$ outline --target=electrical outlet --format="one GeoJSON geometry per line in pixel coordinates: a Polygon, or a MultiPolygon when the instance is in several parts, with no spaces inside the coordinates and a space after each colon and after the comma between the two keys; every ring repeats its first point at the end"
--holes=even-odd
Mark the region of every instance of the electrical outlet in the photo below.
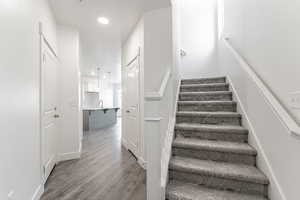
{"type": "Polygon", "coordinates": [[[290,94],[290,104],[293,109],[300,109],[300,92],[294,92],[290,94]]]}
{"type": "Polygon", "coordinates": [[[7,198],[8,196],[8,200],[14,200],[14,191],[12,190],[8,193],[7,198]]]}

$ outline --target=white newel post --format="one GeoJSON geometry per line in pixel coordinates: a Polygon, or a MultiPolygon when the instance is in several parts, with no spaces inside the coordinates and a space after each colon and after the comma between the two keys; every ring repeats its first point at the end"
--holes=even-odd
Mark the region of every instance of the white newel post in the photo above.
{"type": "Polygon", "coordinates": [[[161,185],[161,159],[162,151],[161,146],[162,148],[161,139],[161,118],[157,117],[159,118],[146,118],[145,121],[145,133],[147,157],[147,200],[163,200],[164,198],[163,189],[161,185]]]}
{"type": "Polygon", "coordinates": [[[163,79],[159,90],[155,92],[148,92],[145,96],[145,112],[144,131],[144,141],[146,152],[147,174],[147,200],[165,200],[165,183],[166,181],[165,166],[168,165],[167,157],[168,151],[166,150],[165,141],[168,135],[168,130],[170,119],[170,114],[171,110],[169,109],[170,105],[173,105],[172,92],[171,81],[169,81],[171,78],[171,68],[168,68],[165,75],[163,79]]]}

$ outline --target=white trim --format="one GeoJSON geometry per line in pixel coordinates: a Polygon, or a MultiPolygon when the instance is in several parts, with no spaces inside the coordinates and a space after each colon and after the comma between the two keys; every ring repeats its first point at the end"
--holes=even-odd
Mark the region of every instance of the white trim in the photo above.
{"type": "Polygon", "coordinates": [[[34,200],[39,200],[43,194],[44,192],[44,187],[42,184],[38,186],[33,195],[31,199],[34,200]]]}
{"type": "Polygon", "coordinates": [[[42,22],[39,22],[39,33],[44,41],[45,41],[45,43],[49,48],[50,50],[57,59],[58,57],[58,55],[50,43],[48,39],[47,41],[47,38],[43,32],[43,26],[42,22]]]}
{"type": "MultiPolygon", "coordinates": [[[[140,166],[144,169],[146,170],[147,164],[145,160],[143,160],[145,159],[141,157],[143,156],[141,156],[137,157],[138,160],[137,161],[140,166]]],[[[129,150],[128,144],[127,140],[126,140],[123,138],[122,137],[121,143],[123,147],[127,150],[129,150]]]]}
{"type": "Polygon", "coordinates": [[[276,177],[274,172],[269,161],[261,144],[257,136],[257,134],[248,116],[245,108],[239,96],[237,91],[234,86],[233,82],[229,76],[227,76],[227,79],[229,83],[231,91],[233,92],[233,99],[239,103],[237,103],[238,111],[242,113],[243,117],[243,123],[244,127],[248,129],[251,135],[253,136],[255,144],[251,144],[256,147],[258,151],[261,155],[263,163],[257,163],[265,166],[263,167],[267,169],[270,180],[270,181],[274,183],[275,187],[279,194],[282,200],[287,200],[287,199],[284,194],[277,178],[276,177]]]}
{"type": "Polygon", "coordinates": [[[140,155],[136,152],[135,152],[130,148],[130,144],[129,143],[126,139],[122,138],[121,143],[124,148],[128,151],[129,151],[134,154],[134,156],[138,159],[140,159],[140,155]]]}
{"type": "Polygon", "coordinates": [[[121,143],[124,148],[128,150],[129,149],[127,140],[123,138],[122,137],[121,143]]]}
{"type": "Polygon", "coordinates": [[[171,4],[171,6],[173,6],[177,4],[178,2],[178,0],[170,0],[171,4]]]}
{"type": "Polygon", "coordinates": [[[69,152],[71,153],[67,153],[59,154],[57,157],[57,162],[60,162],[69,160],[80,159],[81,157],[81,152],[69,152]]]}
{"type": "Polygon", "coordinates": [[[135,60],[139,59],[140,53],[140,48],[138,49],[138,53],[131,61],[130,60],[126,66],[127,67],[131,65],[135,60]]]}
{"type": "MultiPolygon", "coordinates": [[[[80,138],[79,141],[79,150],[80,156],[81,158],[82,149],[83,135],[82,133],[82,136],[78,137],[80,138]]],[[[83,123],[82,121],[81,123],[83,123]]]]}
{"type": "MultiPolygon", "coordinates": [[[[44,168],[43,159],[43,125],[42,121],[43,117],[42,118],[43,104],[43,94],[42,85],[43,59],[43,40],[42,29],[42,25],[43,24],[39,23],[39,32],[40,30],[39,41],[40,42],[39,51],[40,55],[39,56],[39,96],[39,144],[40,170],[40,176],[42,184],[44,184],[45,180],[44,168]]],[[[35,198],[35,195],[34,196],[35,198]]]]}
{"type": "Polygon", "coordinates": [[[171,76],[171,69],[169,68],[165,74],[165,75],[161,83],[161,85],[159,91],[155,92],[147,92],[145,95],[145,100],[150,101],[160,101],[163,97],[169,80],[171,76]]]}
{"type": "Polygon", "coordinates": [[[174,133],[176,121],[176,114],[178,109],[178,105],[179,95],[181,83],[181,79],[179,79],[177,84],[177,88],[175,102],[173,112],[171,117],[170,118],[168,126],[167,134],[165,138],[163,149],[163,153],[162,157],[167,156],[166,157],[165,160],[162,158],[162,161],[165,162],[163,166],[164,167],[162,170],[162,178],[161,183],[163,188],[166,188],[168,181],[168,174],[169,164],[172,154],[172,145],[174,137],[174,133]]]}
{"type": "Polygon", "coordinates": [[[142,168],[146,170],[147,166],[147,164],[145,160],[141,157],[138,158],[138,163],[142,168]]]}
{"type": "Polygon", "coordinates": [[[247,73],[252,80],[253,80],[260,90],[260,91],[263,95],[263,96],[277,115],[276,115],[283,124],[286,129],[292,134],[297,135],[295,136],[300,136],[300,128],[296,121],[284,107],[280,101],[278,99],[273,93],[271,90],[256,73],[253,69],[245,60],[233,47],[229,42],[229,38],[223,38],[224,43],[234,56],[242,67],[247,73]]]}
{"type": "Polygon", "coordinates": [[[144,121],[151,122],[159,122],[163,119],[160,117],[146,117],[145,116],[144,121]]]}

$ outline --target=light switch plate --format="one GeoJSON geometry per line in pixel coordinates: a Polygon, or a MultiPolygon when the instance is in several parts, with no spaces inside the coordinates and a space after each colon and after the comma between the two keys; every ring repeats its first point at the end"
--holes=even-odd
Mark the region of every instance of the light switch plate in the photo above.
{"type": "Polygon", "coordinates": [[[300,92],[292,92],[290,95],[290,106],[294,109],[300,109],[300,92]]]}

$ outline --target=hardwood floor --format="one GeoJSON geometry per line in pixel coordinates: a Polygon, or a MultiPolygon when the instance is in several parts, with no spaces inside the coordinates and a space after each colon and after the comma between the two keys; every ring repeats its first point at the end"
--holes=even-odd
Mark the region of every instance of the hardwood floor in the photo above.
{"type": "Polygon", "coordinates": [[[137,163],[131,154],[121,146],[121,125],[119,121],[116,126],[96,131],[84,132],[82,159],[79,160],[67,161],[58,164],[47,181],[45,188],[45,192],[41,199],[42,200],[146,200],[145,172],[137,163]]]}

